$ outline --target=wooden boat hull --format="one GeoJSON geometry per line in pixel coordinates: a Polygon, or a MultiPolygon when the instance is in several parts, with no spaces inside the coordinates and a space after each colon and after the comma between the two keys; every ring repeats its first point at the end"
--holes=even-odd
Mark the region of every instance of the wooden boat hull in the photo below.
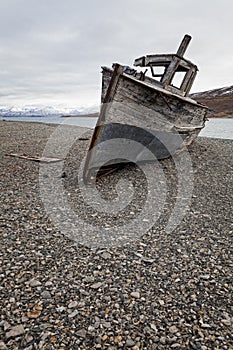
{"type": "Polygon", "coordinates": [[[102,89],[102,106],[98,122],[93,135],[88,156],[86,161],[84,173],[84,178],[88,183],[101,166],[103,173],[105,168],[108,172],[112,169],[114,170],[120,164],[129,162],[129,159],[136,163],[151,160],[150,151],[156,159],[164,159],[174,154],[179,150],[193,142],[205,124],[207,108],[187,97],[179,96],[172,93],[151,82],[149,79],[142,81],[134,77],[123,72],[123,67],[117,64],[114,70],[103,66],[102,89]],[[136,146],[136,144],[141,144],[141,148],[136,146]],[[110,143],[111,140],[115,140],[115,143],[110,143]],[[131,140],[130,145],[126,140],[131,140]],[[117,147],[117,139],[120,146],[117,147]],[[145,151],[147,148],[150,152],[145,151]]]}

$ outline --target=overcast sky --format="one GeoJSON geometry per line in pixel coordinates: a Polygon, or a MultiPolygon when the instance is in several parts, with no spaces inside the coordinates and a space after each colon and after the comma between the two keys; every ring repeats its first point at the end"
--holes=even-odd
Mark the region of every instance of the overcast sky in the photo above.
{"type": "Polygon", "coordinates": [[[20,106],[34,104],[78,106],[87,105],[98,105],[100,100],[101,65],[110,65],[115,62],[132,65],[134,58],[151,53],[172,53],[176,51],[184,34],[188,33],[193,37],[185,56],[199,67],[199,73],[194,84],[192,92],[202,91],[233,84],[233,0],[213,0],[84,0],[0,0],[0,68],[0,105],[20,106]]]}

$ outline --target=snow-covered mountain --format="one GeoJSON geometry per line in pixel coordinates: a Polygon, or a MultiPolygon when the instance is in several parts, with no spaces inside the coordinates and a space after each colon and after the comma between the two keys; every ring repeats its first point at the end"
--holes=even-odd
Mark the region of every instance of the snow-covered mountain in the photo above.
{"type": "Polygon", "coordinates": [[[191,93],[190,97],[203,104],[209,107],[210,109],[209,117],[228,117],[233,118],[233,85],[231,86],[225,87],[211,90],[192,94],[191,93]]]}
{"type": "MultiPolygon", "coordinates": [[[[36,105],[36,106],[31,105],[20,107],[12,106],[0,106],[0,117],[49,117],[70,116],[87,115],[95,113],[99,110],[99,106],[83,107],[69,108],[62,106],[61,107],[43,106],[36,105]]],[[[190,97],[203,104],[209,107],[210,110],[209,117],[229,117],[233,118],[233,85],[231,86],[225,87],[191,94],[190,97]]]]}
{"type": "Polygon", "coordinates": [[[0,116],[3,117],[50,117],[55,116],[53,117],[65,116],[69,115],[70,116],[75,116],[83,114],[96,112],[98,110],[96,106],[85,108],[87,107],[71,108],[62,107],[42,106],[29,106],[17,107],[0,106],[0,116]]]}

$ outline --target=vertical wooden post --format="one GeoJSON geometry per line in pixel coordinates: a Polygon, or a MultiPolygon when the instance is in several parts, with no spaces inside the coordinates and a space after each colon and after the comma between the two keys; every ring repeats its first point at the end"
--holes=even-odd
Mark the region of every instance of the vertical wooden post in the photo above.
{"type": "Polygon", "coordinates": [[[108,105],[112,100],[114,96],[117,85],[121,75],[123,74],[124,68],[124,67],[118,64],[116,64],[109,84],[108,89],[103,102],[101,106],[99,117],[91,140],[89,148],[84,167],[83,177],[84,183],[88,184],[89,182],[90,184],[90,170],[88,167],[91,160],[92,155],[91,151],[95,146],[98,140],[98,137],[103,127],[104,127],[103,124],[105,120],[105,115],[107,111],[108,105]]]}
{"type": "Polygon", "coordinates": [[[177,55],[181,57],[183,57],[184,54],[188,46],[190,41],[192,38],[191,36],[186,34],[183,39],[177,51],[177,55]]]}

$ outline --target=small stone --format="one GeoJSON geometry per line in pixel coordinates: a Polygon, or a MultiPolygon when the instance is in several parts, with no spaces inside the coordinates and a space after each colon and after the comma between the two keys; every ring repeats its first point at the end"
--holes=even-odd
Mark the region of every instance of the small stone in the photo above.
{"type": "Polygon", "coordinates": [[[201,336],[199,337],[204,339],[204,335],[202,331],[201,333],[201,330],[198,330],[198,335],[201,336]]]}
{"type": "Polygon", "coordinates": [[[224,325],[229,326],[231,326],[231,320],[229,319],[222,319],[221,321],[224,325]]]}
{"type": "Polygon", "coordinates": [[[169,332],[173,334],[180,332],[179,331],[177,327],[176,326],[172,326],[169,328],[169,332]]]}
{"type": "Polygon", "coordinates": [[[117,344],[118,344],[122,341],[122,337],[121,336],[117,336],[114,338],[114,342],[117,344]]]}
{"type": "Polygon", "coordinates": [[[164,345],[166,344],[166,337],[161,337],[160,339],[160,343],[164,345]]]}
{"type": "Polygon", "coordinates": [[[94,324],[94,328],[97,328],[95,329],[99,328],[100,324],[100,321],[96,321],[94,324]]]}
{"type": "Polygon", "coordinates": [[[102,341],[101,337],[99,334],[96,338],[95,342],[97,343],[95,344],[100,344],[101,346],[102,341]]]}
{"type": "Polygon", "coordinates": [[[211,328],[211,326],[209,324],[201,323],[201,327],[204,328],[211,328]]]}
{"type": "Polygon", "coordinates": [[[206,280],[210,279],[210,275],[201,275],[200,278],[206,280]]]}
{"type": "Polygon", "coordinates": [[[79,290],[80,294],[81,294],[85,296],[88,296],[89,294],[86,290],[82,289],[79,290]]]}
{"type": "Polygon", "coordinates": [[[44,285],[47,287],[49,287],[53,286],[53,283],[51,281],[47,281],[44,285]]]}
{"type": "Polygon", "coordinates": [[[111,254],[107,252],[103,252],[101,255],[102,258],[106,260],[111,258],[111,254]]]}
{"type": "MultiPolygon", "coordinates": [[[[41,323],[40,326],[41,331],[42,330],[46,330],[50,328],[51,328],[51,324],[49,323],[41,323]]],[[[49,332],[45,332],[42,338],[45,339],[51,334],[49,332]],[[43,338],[44,337],[46,338],[43,338]]]]}
{"type": "Polygon", "coordinates": [[[34,310],[41,311],[43,310],[43,307],[40,305],[36,305],[34,308],[36,309],[34,310]]]}
{"type": "Polygon", "coordinates": [[[0,350],[7,350],[7,346],[6,345],[3,341],[0,341],[0,350]]]}
{"type": "Polygon", "coordinates": [[[179,343],[175,343],[171,345],[171,348],[180,348],[181,345],[179,343]]]}
{"type": "Polygon", "coordinates": [[[107,328],[111,328],[111,323],[109,322],[104,322],[102,323],[103,327],[107,328]]]}
{"type": "Polygon", "coordinates": [[[33,337],[30,335],[26,335],[25,339],[27,343],[31,343],[29,342],[33,341],[33,337]]]}
{"type": "Polygon", "coordinates": [[[92,285],[91,286],[92,289],[99,289],[102,285],[102,283],[100,282],[98,282],[92,285]]]}
{"type": "Polygon", "coordinates": [[[57,340],[55,336],[53,334],[50,338],[50,342],[54,344],[55,342],[56,344],[56,340],[57,340]]]}
{"type": "Polygon", "coordinates": [[[10,331],[6,333],[6,339],[13,338],[17,337],[24,334],[25,332],[23,325],[19,325],[12,327],[10,331]]]}
{"type": "Polygon", "coordinates": [[[44,291],[41,293],[41,297],[44,299],[51,299],[51,295],[48,291],[44,291]]]}
{"type": "Polygon", "coordinates": [[[154,331],[157,335],[158,330],[155,324],[150,324],[150,326],[154,331]]]}
{"type": "Polygon", "coordinates": [[[62,313],[65,309],[65,307],[63,306],[59,306],[61,307],[57,307],[56,310],[57,312],[62,313]]]}
{"type": "Polygon", "coordinates": [[[92,276],[86,276],[83,280],[84,283],[93,283],[94,281],[94,277],[92,276]]]}
{"type": "Polygon", "coordinates": [[[33,279],[29,281],[29,285],[32,287],[36,287],[41,285],[41,282],[35,279],[33,279]]]}
{"type": "Polygon", "coordinates": [[[139,299],[140,297],[140,293],[138,292],[132,292],[130,295],[134,298],[139,299]]]}
{"type": "Polygon", "coordinates": [[[78,302],[77,301],[73,301],[69,303],[68,308],[70,309],[71,308],[75,308],[78,304],[78,302]]]}
{"type": "Polygon", "coordinates": [[[3,326],[4,330],[5,331],[11,328],[11,325],[6,321],[2,321],[4,322],[3,326]]]}
{"type": "Polygon", "coordinates": [[[31,311],[28,311],[27,314],[28,318],[32,319],[36,319],[37,318],[41,315],[41,311],[39,310],[35,310],[31,311]]]}
{"type": "Polygon", "coordinates": [[[82,308],[85,307],[85,302],[83,301],[78,303],[78,307],[82,308]]]}
{"type": "Polygon", "coordinates": [[[124,344],[128,347],[132,347],[136,344],[135,343],[131,338],[129,338],[126,340],[126,344],[124,344]]]}
{"type": "Polygon", "coordinates": [[[76,332],[78,333],[76,333],[78,337],[85,338],[86,337],[86,333],[87,333],[85,329],[80,329],[80,330],[76,332]]]}
{"type": "Polygon", "coordinates": [[[70,318],[74,318],[78,313],[78,312],[79,311],[75,310],[67,316],[70,318]]]}
{"type": "Polygon", "coordinates": [[[140,350],[140,348],[136,345],[131,349],[134,350],[140,350]]]}
{"type": "Polygon", "coordinates": [[[95,331],[95,327],[91,326],[88,327],[88,332],[91,333],[95,331]]]}

